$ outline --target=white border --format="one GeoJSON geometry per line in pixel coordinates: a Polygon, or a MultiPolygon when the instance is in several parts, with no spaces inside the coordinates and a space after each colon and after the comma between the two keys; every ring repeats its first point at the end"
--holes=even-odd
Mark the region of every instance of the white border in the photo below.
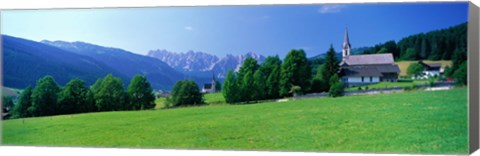
{"type": "MultiPolygon", "coordinates": [[[[161,1],[145,0],[56,0],[0,0],[0,10],[23,9],[43,9],[66,8],[102,8],[125,7],[144,7],[167,6],[202,6],[225,5],[238,5],[279,4],[302,4],[325,3],[348,3],[393,2],[438,2],[467,1],[465,0],[436,0],[432,1],[426,0],[293,0],[239,0],[235,1],[213,0],[181,0],[165,0],[161,1]]],[[[43,147],[21,146],[0,146],[0,154],[12,156],[28,155],[49,156],[62,156],[67,155],[71,156],[88,155],[138,155],[152,156],[163,155],[202,155],[215,156],[219,155],[240,156],[247,155],[251,156],[260,155],[264,156],[275,155],[283,156],[286,155],[300,155],[304,156],[319,155],[331,155],[333,156],[340,155],[405,155],[403,154],[371,154],[349,153],[325,153],[303,152],[271,152],[249,151],[232,151],[210,150],[177,150],[155,149],[130,149],[108,148],[90,148],[68,147],[43,147]]],[[[480,0],[470,0],[478,6],[480,0]]],[[[471,155],[480,156],[480,151],[477,151],[471,155]]]]}

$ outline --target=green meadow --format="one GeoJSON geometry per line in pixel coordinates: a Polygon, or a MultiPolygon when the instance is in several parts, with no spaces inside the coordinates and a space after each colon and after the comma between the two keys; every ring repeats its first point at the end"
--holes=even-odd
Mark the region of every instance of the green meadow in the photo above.
{"type": "Polygon", "coordinates": [[[448,154],[468,154],[467,103],[467,88],[456,88],[451,90],[435,91],[417,91],[389,94],[351,96],[336,98],[317,98],[296,100],[284,102],[270,102],[240,105],[213,104],[222,102],[221,94],[207,94],[205,100],[212,105],[169,109],[161,109],[146,111],[128,111],[92,113],[8,120],[2,122],[3,132],[3,144],[10,145],[109,147],[155,148],[176,149],[199,149],[295,151],[353,152],[400,153],[448,154]]]}

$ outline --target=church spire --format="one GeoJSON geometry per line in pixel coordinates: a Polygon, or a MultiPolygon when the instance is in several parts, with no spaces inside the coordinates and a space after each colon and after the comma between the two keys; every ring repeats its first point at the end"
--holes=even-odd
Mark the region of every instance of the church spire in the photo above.
{"type": "Polygon", "coordinates": [[[348,32],[348,28],[345,28],[345,31],[344,42],[342,46],[342,57],[344,58],[349,56],[350,55],[351,47],[350,43],[349,42],[348,32]]]}

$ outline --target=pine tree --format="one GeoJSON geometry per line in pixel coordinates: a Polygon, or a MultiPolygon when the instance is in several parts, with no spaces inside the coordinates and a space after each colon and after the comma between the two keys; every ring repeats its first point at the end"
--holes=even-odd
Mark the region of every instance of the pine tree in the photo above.
{"type": "MultiPolygon", "coordinates": [[[[325,65],[323,70],[322,71],[324,72],[319,72],[323,75],[322,76],[321,78],[323,82],[329,82],[329,81],[333,75],[337,74],[339,69],[339,62],[337,58],[336,57],[336,53],[334,49],[333,50],[333,45],[331,45],[327,53],[325,65]]],[[[329,90],[332,84],[328,83],[326,90],[329,90]]]]}

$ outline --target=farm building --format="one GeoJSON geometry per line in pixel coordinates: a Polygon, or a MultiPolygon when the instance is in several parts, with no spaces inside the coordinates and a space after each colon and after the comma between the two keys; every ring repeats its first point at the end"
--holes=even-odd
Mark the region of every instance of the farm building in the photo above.
{"type": "Polygon", "coordinates": [[[423,77],[421,78],[428,78],[435,77],[440,75],[442,71],[441,70],[441,63],[433,63],[427,64],[420,60],[418,63],[422,65],[424,68],[423,72],[422,73],[423,77]]]}
{"type": "Polygon", "coordinates": [[[340,64],[340,75],[342,75],[342,82],[348,87],[360,86],[365,85],[381,82],[395,82],[398,80],[398,76],[400,72],[398,65],[394,63],[393,55],[391,53],[381,54],[354,55],[351,55],[351,46],[349,42],[348,33],[346,29],[345,33],[344,42],[342,46],[342,60],[340,64]]]}

